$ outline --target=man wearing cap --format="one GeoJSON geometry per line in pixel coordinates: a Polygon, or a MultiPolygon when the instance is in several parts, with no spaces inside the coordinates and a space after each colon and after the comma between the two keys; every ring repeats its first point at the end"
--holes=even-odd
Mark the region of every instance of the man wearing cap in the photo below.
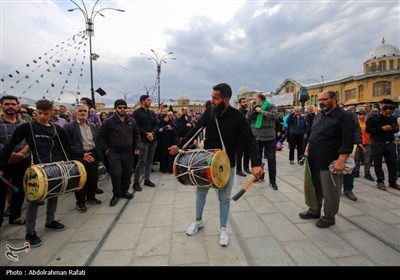
{"type": "Polygon", "coordinates": [[[132,173],[134,152],[139,141],[139,131],[135,121],[133,118],[126,116],[127,103],[123,99],[119,99],[114,102],[115,113],[104,121],[100,130],[98,139],[101,147],[109,163],[109,173],[111,178],[113,189],[113,196],[110,202],[110,206],[115,206],[117,203],[120,197],[131,199],[133,198],[133,194],[129,193],[128,190],[132,173]]]}

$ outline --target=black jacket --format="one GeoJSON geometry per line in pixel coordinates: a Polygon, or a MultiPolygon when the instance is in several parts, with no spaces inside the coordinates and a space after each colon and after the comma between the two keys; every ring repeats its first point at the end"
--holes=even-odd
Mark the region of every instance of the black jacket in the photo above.
{"type": "Polygon", "coordinates": [[[103,152],[107,151],[107,150],[119,152],[120,151],[133,151],[135,150],[140,139],[139,136],[139,131],[136,123],[134,119],[126,116],[123,123],[116,114],[114,114],[104,121],[100,129],[98,136],[98,142],[103,152]]]}
{"type": "Polygon", "coordinates": [[[51,126],[44,126],[35,121],[24,123],[17,127],[10,141],[4,146],[0,162],[0,169],[4,168],[5,163],[7,162],[15,148],[22,140],[26,140],[26,142],[29,146],[33,159],[34,164],[55,162],[56,161],[67,160],[64,154],[63,147],[67,154],[69,150],[68,140],[64,130],[60,126],[52,124],[51,126]],[[32,130],[30,129],[32,124],[32,130]],[[61,142],[60,145],[59,138],[61,142]]]}
{"type": "MultiPolygon", "coordinates": [[[[63,126],[63,128],[67,135],[70,148],[70,155],[71,159],[76,159],[82,162],[85,151],[83,148],[81,131],[79,125],[78,121],[73,121],[63,126]]],[[[97,134],[96,129],[94,125],[89,123],[89,126],[93,135],[93,139],[95,143],[96,149],[97,154],[99,161],[103,161],[103,154],[99,144],[98,143],[97,134]]]]}
{"type": "Polygon", "coordinates": [[[133,116],[136,122],[139,129],[141,140],[144,143],[149,143],[149,142],[146,137],[146,136],[148,132],[152,132],[154,136],[155,136],[159,129],[159,120],[154,112],[153,112],[149,110],[145,111],[143,107],[138,109],[133,112],[133,116]]]}
{"type": "MultiPolygon", "coordinates": [[[[262,165],[257,142],[246,119],[240,111],[230,106],[226,110],[223,115],[218,117],[218,120],[221,133],[230,162],[231,167],[235,167],[235,156],[241,137],[246,144],[249,150],[249,155],[253,167],[262,165]]],[[[178,147],[181,148],[200,128],[205,127],[206,131],[206,138],[204,144],[204,149],[213,149],[217,148],[222,149],[222,146],[216,124],[215,119],[212,115],[212,108],[210,105],[199,119],[197,125],[189,131],[189,133],[179,142],[178,147]]]]}

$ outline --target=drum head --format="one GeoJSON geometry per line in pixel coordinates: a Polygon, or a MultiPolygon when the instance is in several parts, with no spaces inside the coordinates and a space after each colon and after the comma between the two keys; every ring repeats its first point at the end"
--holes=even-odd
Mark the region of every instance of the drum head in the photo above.
{"type": "Polygon", "coordinates": [[[228,155],[223,151],[217,151],[212,159],[210,171],[211,171],[211,176],[212,182],[215,187],[220,188],[224,187],[227,183],[229,179],[230,175],[230,163],[228,155]]]}
{"type": "Polygon", "coordinates": [[[46,174],[43,170],[43,167],[39,165],[29,167],[25,172],[24,179],[24,188],[26,199],[29,201],[38,201],[43,199],[46,195],[48,187],[48,182],[46,174]]]}

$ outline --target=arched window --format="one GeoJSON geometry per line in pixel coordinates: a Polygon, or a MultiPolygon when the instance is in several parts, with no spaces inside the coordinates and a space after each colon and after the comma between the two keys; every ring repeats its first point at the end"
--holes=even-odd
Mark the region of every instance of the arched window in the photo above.
{"type": "Polygon", "coordinates": [[[364,101],[364,85],[360,85],[358,88],[358,101],[364,101]]]}
{"type": "Polygon", "coordinates": [[[373,86],[373,97],[375,97],[391,95],[391,83],[388,81],[382,81],[375,83],[373,86]]]}

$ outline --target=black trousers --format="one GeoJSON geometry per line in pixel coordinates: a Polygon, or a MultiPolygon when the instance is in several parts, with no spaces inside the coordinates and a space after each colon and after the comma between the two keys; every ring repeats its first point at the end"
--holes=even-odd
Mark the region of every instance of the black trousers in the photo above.
{"type": "Polygon", "coordinates": [[[297,161],[298,161],[302,158],[303,154],[303,142],[304,134],[290,134],[289,137],[289,150],[290,148],[289,155],[289,160],[292,161],[294,160],[294,151],[297,147],[297,161]]]}
{"type": "Polygon", "coordinates": [[[390,186],[396,185],[397,176],[396,157],[396,145],[392,142],[386,142],[388,143],[372,140],[371,146],[372,158],[374,162],[374,167],[375,173],[377,177],[377,182],[380,183],[384,182],[384,173],[382,167],[382,161],[384,157],[387,166],[389,179],[388,180],[390,186]]]}
{"type": "Polygon", "coordinates": [[[107,154],[107,158],[109,163],[109,173],[111,178],[113,190],[113,194],[118,197],[127,192],[129,188],[130,184],[133,166],[133,150],[127,150],[125,151],[111,151],[107,154]]]}
{"type": "Polygon", "coordinates": [[[91,153],[94,159],[94,161],[90,163],[86,161],[83,160],[81,161],[85,168],[87,175],[87,179],[85,184],[83,188],[75,193],[75,195],[77,203],[83,203],[87,200],[93,200],[95,197],[95,191],[97,188],[97,184],[99,175],[98,172],[98,168],[99,164],[98,157],[96,150],[92,150],[91,153]]]}
{"type": "Polygon", "coordinates": [[[274,138],[273,140],[267,141],[258,141],[260,155],[261,159],[263,154],[263,149],[266,149],[267,155],[268,171],[269,179],[270,183],[276,183],[276,171],[277,173],[276,164],[276,141],[274,138]]]}
{"type": "Polygon", "coordinates": [[[236,170],[237,172],[247,169],[249,169],[249,153],[248,149],[245,145],[244,143],[241,143],[238,148],[236,155],[236,170]],[[242,160],[243,158],[243,162],[242,164],[242,160]],[[243,170],[242,168],[243,165],[243,170]]]}
{"type": "MultiPolygon", "coordinates": [[[[10,223],[21,216],[21,211],[25,196],[24,192],[23,183],[24,174],[26,170],[29,166],[30,162],[29,158],[15,164],[9,165],[5,168],[3,177],[10,181],[14,185],[18,188],[18,193],[12,191],[11,200],[9,221],[10,223]]],[[[0,207],[1,211],[0,216],[0,226],[2,225],[6,201],[7,193],[9,187],[2,183],[0,183],[0,207]]]]}

